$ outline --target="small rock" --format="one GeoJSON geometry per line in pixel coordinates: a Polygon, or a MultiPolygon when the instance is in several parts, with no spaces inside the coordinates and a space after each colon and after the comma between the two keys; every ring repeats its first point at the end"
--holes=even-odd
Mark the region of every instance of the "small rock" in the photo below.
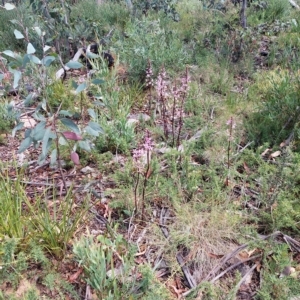
{"type": "Polygon", "coordinates": [[[95,171],[94,170],[94,169],[88,166],[87,166],[83,168],[82,167],[81,172],[85,174],[89,174],[95,171]]]}
{"type": "Polygon", "coordinates": [[[128,116],[130,121],[130,119],[135,120],[138,122],[142,121],[145,122],[146,122],[152,119],[151,118],[149,115],[142,113],[138,113],[140,114],[131,114],[128,116]]]}

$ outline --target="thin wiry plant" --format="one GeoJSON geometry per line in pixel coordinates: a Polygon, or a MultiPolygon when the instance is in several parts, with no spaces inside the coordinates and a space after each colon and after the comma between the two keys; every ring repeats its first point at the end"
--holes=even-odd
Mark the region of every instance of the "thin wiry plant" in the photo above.
{"type": "Polygon", "coordinates": [[[180,144],[180,137],[183,124],[184,105],[188,93],[190,78],[187,67],[186,69],[185,76],[182,78],[181,83],[180,91],[181,95],[180,99],[181,99],[180,103],[179,112],[179,122],[178,127],[177,144],[176,142],[177,148],[178,148],[180,144]]]}
{"type": "Polygon", "coordinates": [[[161,70],[158,76],[156,83],[156,90],[158,97],[158,102],[160,103],[161,107],[161,113],[163,121],[164,135],[166,140],[168,140],[168,128],[167,111],[167,107],[166,103],[169,96],[168,92],[168,88],[166,80],[166,72],[164,66],[162,66],[161,70]]]}
{"type": "Polygon", "coordinates": [[[178,90],[176,84],[175,85],[173,88],[173,101],[172,118],[172,147],[174,147],[175,143],[175,120],[176,104],[179,95],[178,90]]]}
{"type": "Polygon", "coordinates": [[[178,110],[179,117],[178,126],[178,131],[176,141],[176,143],[177,149],[180,145],[180,137],[182,129],[183,124],[184,108],[184,104],[188,93],[190,78],[187,67],[186,69],[185,76],[181,79],[179,87],[175,82],[175,84],[172,90],[173,101],[172,118],[172,147],[176,146],[175,145],[175,122],[176,106],[179,101],[178,110]]]}
{"type": "Polygon", "coordinates": [[[145,194],[148,180],[151,175],[151,171],[150,167],[151,161],[151,153],[153,149],[154,144],[153,143],[150,132],[147,130],[145,132],[144,139],[143,143],[140,148],[133,150],[133,157],[135,166],[137,170],[137,177],[135,186],[134,191],[135,211],[138,211],[138,187],[140,180],[140,175],[142,175],[143,176],[142,195],[141,194],[142,210],[141,212],[142,216],[142,221],[144,220],[145,200],[145,194]],[[145,157],[146,161],[142,161],[145,157]]]}
{"type": "Polygon", "coordinates": [[[227,155],[227,170],[228,172],[225,185],[227,186],[229,185],[229,179],[230,161],[231,143],[233,135],[233,130],[235,127],[235,123],[232,116],[231,116],[229,120],[225,123],[229,126],[229,136],[228,140],[227,155]]]}
{"type": "Polygon", "coordinates": [[[152,91],[153,85],[154,87],[153,72],[152,65],[150,59],[148,61],[148,65],[146,70],[146,74],[145,85],[146,89],[149,89],[149,97],[148,108],[149,112],[151,111],[152,103],[152,97],[153,99],[152,91]]]}

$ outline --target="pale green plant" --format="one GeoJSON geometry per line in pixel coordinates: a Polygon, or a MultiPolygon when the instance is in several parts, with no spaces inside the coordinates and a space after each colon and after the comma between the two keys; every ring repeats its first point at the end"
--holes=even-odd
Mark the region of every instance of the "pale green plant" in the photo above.
{"type": "Polygon", "coordinates": [[[23,206],[27,197],[24,188],[21,183],[19,178],[15,181],[11,180],[8,175],[4,173],[0,173],[0,232],[0,238],[7,236],[11,238],[22,239],[26,238],[26,234],[27,220],[23,213],[23,206]]]}
{"type": "Polygon", "coordinates": [[[75,258],[84,269],[86,276],[85,280],[95,290],[100,298],[105,300],[114,299],[122,299],[126,290],[119,286],[125,283],[128,279],[129,258],[126,243],[120,235],[117,235],[113,240],[108,237],[99,235],[96,242],[93,236],[84,237],[75,243],[73,250],[75,258]]]}
{"type": "Polygon", "coordinates": [[[80,228],[85,220],[85,216],[89,207],[87,198],[76,210],[75,207],[75,201],[72,192],[72,188],[69,188],[66,196],[60,201],[55,200],[52,202],[48,202],[42,199],[42,197],[36,197],[35,203],[26,202],[30,216],[30,224],[32,229],[28,234],[36,239],[40,240],[40,245],[49,252],[53,254],[58,258],[63,258],[67,248],[76,231],[80,228]]]}

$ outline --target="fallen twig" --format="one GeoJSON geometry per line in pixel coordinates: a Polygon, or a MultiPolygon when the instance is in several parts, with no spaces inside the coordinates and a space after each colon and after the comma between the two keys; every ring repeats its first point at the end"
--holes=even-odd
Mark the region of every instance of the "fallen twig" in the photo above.
{"type": "Polygon", "coordinates": [[[256,264],[254,264],[245,274],[238,283],[235,288],[236,288],[237,292],[238,291],[243,282],[244,282],[249,275],[253,272],[256,267],[256,264]]]}
{"type": "Polygon", "coordinates": [[[233,265],[232,265],[226,269],[214,278],[209,281],[212,283],[213,283],[230,271],[234,269],[240,265],[244,263],[255,259],[261,257],[261,254],[257,254],[259,255],[256,255],[252,257],[250,257],[247,259],[240,261],[237,263],[233,265]]]}
{"type": "Polygon", "coordinates": [[[185,277],[189,284],[190,288],[193,288],[197,286],[197,284],[189,269],[185,264],[184,260],[181,254],[179,253],[177,253],[176,258],[183,272],[185,277]]]}
{"type": "MultiPolygon", "coordinates": [[[[241,251],[248,247],[248,244],[243,244],[235,249],[235,250],[223,257],[217,266],[210,271],[203,281],[210,281],[212,276],[215,276],[216,272],[217,274],[225,264],[227,262],[234,257],[241,251]]],[[[267,236],[261,236],[259,237],[263,240],[269,239],[267,238],[275,237],[283,233],[279,232],[281,231],[277,231],[267,236]]]]}

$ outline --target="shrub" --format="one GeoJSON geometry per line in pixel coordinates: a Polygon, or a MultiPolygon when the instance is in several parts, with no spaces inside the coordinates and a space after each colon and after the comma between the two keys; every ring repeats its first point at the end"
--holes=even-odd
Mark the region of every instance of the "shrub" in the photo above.
{"type": "Polygon", "coordinates": [[[300,102],[299,89],[300,81],[287,71],[279,68],[268,73],[263,72],[257,76],[255,85],[250,90],[250,97],[256,98],[258,100],[256,103],[257,107],[256,111],[248,115],[248,119],[246,119],[245,124],[249,139],[255,141],[256,145],[260,145],[267,142],[271,145],[277,145],[287,139],[292,133],[297,142],[299,139],[299,112],[300,102]]]}
{"type": "Polygon", "coordinates": [[[188,55],[184,49],[182,44],[175,31],[170,30],[168,31],[162,27],[160,19],[151,19],[150,17],[139,20],[134,20],[128,23],[126,29],[126,33],[128,36],[126,39],[122,38],[116,47],[120,53],[120,59],[128,65],[128,71],[131,81],[143,82],[146,74],[145,72],[149,60],[151,60],[155,75],[163,64],[167,70],[170,69],[175,72],[184,68],[185,64],[188,60],[188,55]]]}
{"type": "Polygon", "coordinates": [[[12,49],[16,51],[25,49],[25,45],[23,41],[16,39],[14,33],[14,29],[15,29],[13,25],[10,21],[14,19],[17,19],[23,23],[25,27],[30,27],[32,23],[29,16],[30,16],[25,4],[15,9],[10,11],[6,10],[0,8],[0,51],[8,49],[12,49]]]}

